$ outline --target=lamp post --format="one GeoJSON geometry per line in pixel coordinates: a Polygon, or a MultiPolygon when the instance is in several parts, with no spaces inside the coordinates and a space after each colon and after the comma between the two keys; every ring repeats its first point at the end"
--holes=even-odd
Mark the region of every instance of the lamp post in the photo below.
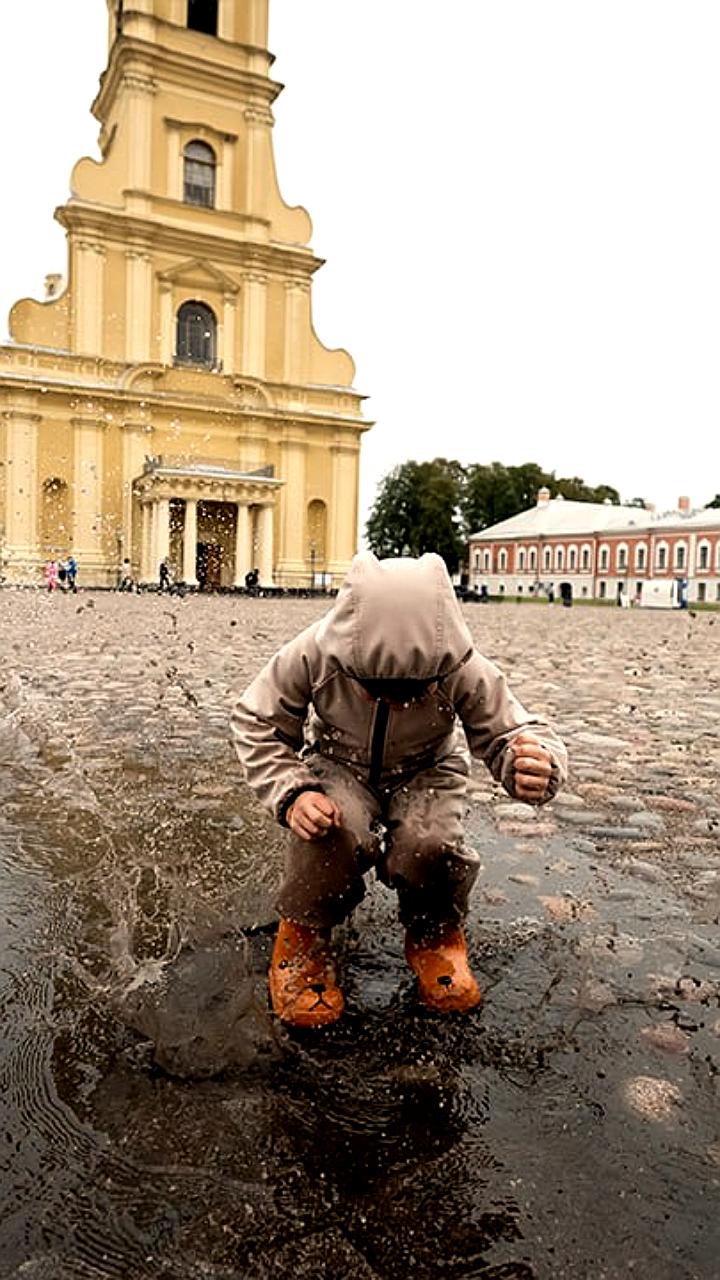
{"type": "Polygon", "coordinates": [[[309,547],[310,559],[310,587],[311,591],[314,591],[315,585],[315,572],[316,550],[316,545],[315,541],[310,541],[309,547]]]}

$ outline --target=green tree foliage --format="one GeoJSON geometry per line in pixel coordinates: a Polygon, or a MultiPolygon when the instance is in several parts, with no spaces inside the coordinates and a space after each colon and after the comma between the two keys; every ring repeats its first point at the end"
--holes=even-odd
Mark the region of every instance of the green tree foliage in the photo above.
{"type": "Polygon", "coordinates": [[[539,489],[544,486],[568,500],[620,503],[619,492],[608,484],[592,488],[578,477],[560,478],[531,462],[516,466],[506,466],[499,462],[463,466],[456,461],[438,458],[430,462],[409,461],[396,467],[382,481],[365,527],[369,548],[380,557],[415,556],[433,550],[444,558],[450,571],[454,572],[462,558],[465,540],[473,533],[507,519],[533,506],[539,489]]]}
{"type": "Polygon", "coordinates": [[[450,572],[457,569],[464,548],[459,517],[459,502],[464,472],[459,463],[441,459],[430,462],[419,463],[412,461],[396,466],[381,483],[366,526],[366,534],[369,547],[378,557],[417,556],[432,550],[442,556],[450,572]]]}

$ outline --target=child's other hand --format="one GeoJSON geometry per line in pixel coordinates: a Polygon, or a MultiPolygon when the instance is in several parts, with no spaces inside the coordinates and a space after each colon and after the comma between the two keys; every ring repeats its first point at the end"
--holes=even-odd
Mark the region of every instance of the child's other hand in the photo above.
{"type": "Polygon", "coordinates": [[[331,827],[342,825],[341,811],[336,803],[323,793],[310,791],[301,793],[289,809],[286,815],[287,824],[294,834],[308,841],[324,836],[331,827]]]}
{"type": "Polygon", "coordinates": [[[538,803],[546,798],[548,786],[552,773],[553,760],[548,750],[532,732],[525,731],[517,735],[510,744],[514,757],[514,793],[517,798],[529,803],[538,803]]]}

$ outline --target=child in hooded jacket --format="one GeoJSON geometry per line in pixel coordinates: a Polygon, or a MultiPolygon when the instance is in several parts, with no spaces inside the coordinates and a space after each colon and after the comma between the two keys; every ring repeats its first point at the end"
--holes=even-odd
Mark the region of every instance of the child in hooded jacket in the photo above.
{"type": "Polygon", "coordinates": [[[290,1026],[315,1027],[335,1022],[345,1007],[330,949],[332,927],[343,921],[365,896],[365,875],[372,866],[381,881],[397,892],[407,962],[416,976],[421,1000],[435,1011],[466,1011],[480,1004],[481,993],[469,967],[463,926],[479,864],[478,854],[465,843],[463,823],[470,755],[480,758],[513,798],[538,805],[552,798],[566,775],[566,750],[548,723],[528,713],[508,688],[503,674],[475,648],[442,558],[432,554],[386,561],[364,552],[356,557],[330,611],[278,651],[239,699],[232,716],[233,739],[248,782],[272,815],[291,832],[278,904],[280,922],[270,967],[269,982],[273,1011],[290,1026]]]}

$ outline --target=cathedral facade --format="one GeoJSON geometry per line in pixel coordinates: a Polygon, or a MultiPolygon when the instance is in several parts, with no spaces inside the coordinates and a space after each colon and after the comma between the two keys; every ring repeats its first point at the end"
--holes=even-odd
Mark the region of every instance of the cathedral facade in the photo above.
{"type": "Polygon", "coordinates": [[[129,559],[137,580],[155,582],[163,559],[188,586],[235,587],[257,566],[262,584],[292,587],[340,581],[356,548],[360,442],[366,423],[349,354],[323,347],[312,328],[312,276],[322,264],[309,247],[311,223],[304,209],[285,206],[278,189],[272,145],[273,103],[282,87],[272,80],[266,0],[108,0],[109,57],[92,110],[100,125],[101,160],[81,159],[72,171],[70,199],[55,212],[67,235],[67,280],[48,275],[44,301],[22,300],[10,312],[10,344],[0,347],[0,575],[6,582],[38,582],[46,560],[75,554],[84,585],[114,586],[121,563],[129,559]]]}

